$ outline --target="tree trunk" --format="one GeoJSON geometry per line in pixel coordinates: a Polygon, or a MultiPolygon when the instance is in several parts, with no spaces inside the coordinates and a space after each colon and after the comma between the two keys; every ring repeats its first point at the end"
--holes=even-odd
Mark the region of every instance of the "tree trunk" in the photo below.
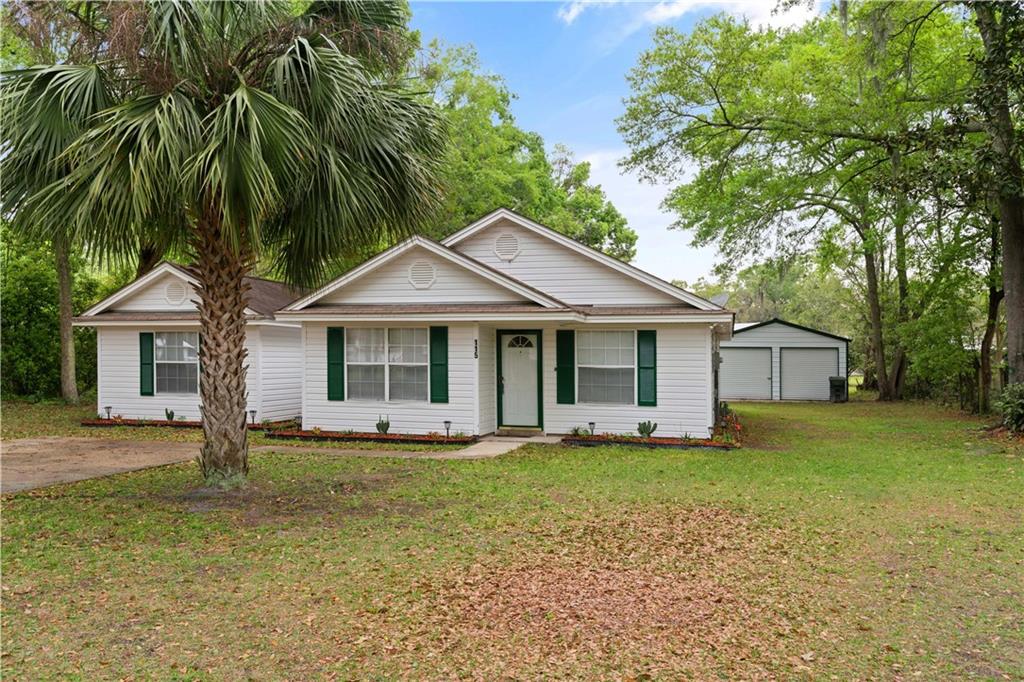
{"type": "Polygon", "coordinates": [[[988,283],[988,302],[985,329],[979,351],[979,377],[978,408],[980,413],[985,414],[991,411],[992,377],[992,346],[998,325],[999,306],[1003,296],[1003,292],[997,285],[998,262],[1000,257],[999,228],[998,220],[994,215],[991,220],[988,283]]]}
{"type": "Polygon", "coordinates": [[[140,246],[136,275],[137,279],[149,273],[160,261],[163,255],[162,251],[152,244],[147,243],[140,246]]]}
{"type": "Polygon", "coordinates": [[[870,313],[871,335],[871,345],[874,356],[875,368],[879,393],[879,400],[888,401],[893,399],[893,394],[887,370],[882,329],[882,319],[878,277],[875,258],[873,251],[864,250],[867,293],[870,313]]]}
{"type": "Polygon", "coordinates": [[[195,269],[199,284],[201,344],[200,353],[200,390],[204,442],[199,461],[207,484],[229,485],[243,481],[248,472],[248,451],[246,421],[247,404],[245,358],[245,315],[247,288],[244,278],[248,271],[248,258],[232,251],[223,238],[216,223],[210,219],[199,225],[195,247],[197,258],[195,269]]]}
{"type": "Polygon", "coordinates": [[[64,400],[72,404],[77,404],[79,400],[76,375],[76,362],[72,318],[72,286],[73,282],[67,245],[60,239],[55,239],[53,243],[58,280],[59,315],[61,394],[64,400]]]}
{"type": "Polygon", "coordinates": [[[986,55],[982,70],[984,81],[982,85],[985,114],[985,125],[990,138],[997,165],[998,209],[1001,230],[1003,285],[1005,301],[1008,380],[1010,384],[1024,382],[1024,176],[1009,104],[1009,92],[1004,75],[1013,72],[1009,63],[1011,48],[1007,43],[1006,27],[999,24],[995,13],[999,7],[996,3],[977,2],[972,5],[986,55]]]}
{"type": "Polygon", "coordinates": [[[896,205],[893,218],[895,262],[898,301],[897,314],[897,332],[895,336],[895,349],[892,369],[890,373],[894,399],[902,399],[908,361],[902,337],[904,326],[909,321],[909,282],[907,268],[907,254],[906,227],[910,212],[905,192],[903,188],[903,177],[902,156],[899,148],[893,147],[889,149],[895,192],[893,199],[896,205]]]}

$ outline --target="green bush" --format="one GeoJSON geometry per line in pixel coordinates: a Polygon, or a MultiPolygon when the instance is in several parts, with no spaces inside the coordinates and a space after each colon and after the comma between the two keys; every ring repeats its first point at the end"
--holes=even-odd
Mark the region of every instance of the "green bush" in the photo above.
{"type": "MultiPolygon", "coordinates": [[[[58,397],[60,393],[60,349],[57,275],[53,253],[49,245],[26,242],[4,228],[0,228],[0,255],[2,274],[0,284],[3,318],[0,330],[0,363],[3,369],[0,379],[0,393],[6,398],[18,396],[39,399],[58,397]]],[[[82,256],[71,258],[74,283],[72,294],[74,314],[78,314],[120,286],[125,278],[102,277],[89,269],[82,256]]],[[[80,393],[87,393],[96,384],[96,334],[92,328],[76,328],[74,333],[76,350],[76,372],[80,393]]]]}
{"type": "Polygon", "coordinates": [[[996,407],[1002,415],[1003,423],[1009,430],[1015,433],[1024,433],[1024,383],[1016,383],[1008,386],[994,403],[996,407]]]}

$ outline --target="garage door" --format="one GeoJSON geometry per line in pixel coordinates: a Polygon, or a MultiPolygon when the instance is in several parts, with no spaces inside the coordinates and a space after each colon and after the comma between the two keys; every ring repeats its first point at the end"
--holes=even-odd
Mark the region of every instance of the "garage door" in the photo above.
{"type": "Polygon", "coordinates": [[[771,348],[720,348],[721,360],[719,379],[719,391],[721,399],[760,399],[771,400],[771,348]]]}
{"type": "Polygon", "coordinates": [[[781,398],[785,400],[829,400],[829,377],[838,375],[839,367],[839,349],[781,348],[781,398]]]}

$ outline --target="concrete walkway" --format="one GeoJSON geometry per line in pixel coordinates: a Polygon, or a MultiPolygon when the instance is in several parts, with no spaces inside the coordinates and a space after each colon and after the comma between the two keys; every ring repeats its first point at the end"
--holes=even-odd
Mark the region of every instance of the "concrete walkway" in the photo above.
{"type": "MultiPolygon", "coordinates": [[[[46,437],[42,438],[11,440],[0,443],[0,492],[6,493],[83,480],[193,460],[200,454],[200,444],[162,441],[135,441],[93,438],[46,437]]],[[[507,453],[528,442],[558,442],[557,438],[538,437],[528,438],[488,437],[461,450],[434,452],[427,451],[377,450],[313,447],[298,445],[263,445],[250,447],[250,452],[301,452],[345,456],[416,459],[464,460],[493,458],[507,453]]]]}

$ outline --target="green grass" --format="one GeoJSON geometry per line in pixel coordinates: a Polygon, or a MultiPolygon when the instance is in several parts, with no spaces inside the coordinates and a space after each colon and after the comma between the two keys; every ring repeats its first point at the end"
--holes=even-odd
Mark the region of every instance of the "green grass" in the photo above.
{"type": "MultiPolygon", "coordinates": [[[[4,401],[0,413],[3,440],[57,436],[179,442],[202,442],[202,429],[167,427],[85,427],[80,424],[83,419],[92,419],[96,417],[96,411],[93,405],[70,406],[56,401],[33,402],[21,401],[4,401]]],[[[249,431],[249,441],[250,445],[280,445],[284,444],[323,448],[378,450],[384,448],[380,443],[354,441],[348,442],[315,441],[269,439],[260,431],[249,431]]],[[[397,443],[385,448],[390,450],[415,451],[446,451],[463,449],[461,445],[409,443],[397,443]]]]}
{"type": "Polygon", "coordinates": [[[11,679],[56,678],[258,679],[499,677],[651,678],[1018,679],[1024,676],[1024,466],[1021,442],[988,438],[979,421],[927,405],[855,402],[839,405],[737,403],[748,443],[741,451],[722,452],[533,446],[491,461],[429,461],[272,454],[256,455],[249,489],[212,498],[199,491],[195,465],[171,466],[3,498],[3,673],[11,679]]]}

